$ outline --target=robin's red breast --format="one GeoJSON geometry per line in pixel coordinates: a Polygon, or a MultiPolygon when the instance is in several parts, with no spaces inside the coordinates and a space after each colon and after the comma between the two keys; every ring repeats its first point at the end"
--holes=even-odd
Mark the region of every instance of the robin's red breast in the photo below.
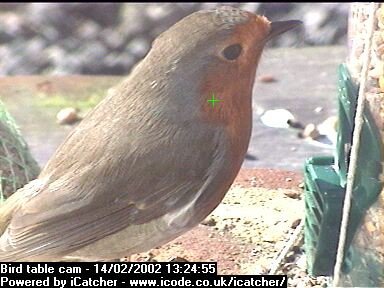
{"type": "Polygon", "coordinates": [[[248,147],[252,121],[251,98],[257,65],[266,41],[272,37],[298,25],[300,21],[287,21],[270,23],[265,17],[229,7],[222,7],[215,10],[199,11],[183,19],[159,36],[154,42],[151,50],[126,79],[101,101],[69,135],[52,157],[37,179],[31,182],[11,196],[0,209],[0,261],[47,261],[78,258],[89,260],[113,259],[144,251],[170,241],[198,224],[219,204],[237,175],[248,147]]]}

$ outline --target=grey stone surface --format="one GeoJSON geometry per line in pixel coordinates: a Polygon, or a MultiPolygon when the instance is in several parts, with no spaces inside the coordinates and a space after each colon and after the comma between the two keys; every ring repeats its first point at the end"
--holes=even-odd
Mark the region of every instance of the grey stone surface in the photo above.
{"type": "Polygon", "coordinates": [[[252,138],[248,152],[256,158],[255,160],[245,159],[244,167],[258,167],[279,168],[291,170],[302,170],[304,161],[308,157],[322,155],[329,155],[333,153],[333,149],[324,145],[302,139],[297,136],[298,131],[291,128],[274,128],[265,126],[260,120],[260,115],[256,111],[282,108],[288,110],[304,125],[310,123],[318,124],[331,116],[337,115],[337,68],[345,59],[347,51],[344,46],[328,46],[324,47],[290,49],[282,48],[266,50],[263,56],[261,64],[258,70],[258,75],[269,74],[276,78],[278,82],[266,83],[256,81],[253,96],[253,106],[254,114],[252,138]],[[315,113],[316,106],[324,109],[319,113],[315,113]]]}

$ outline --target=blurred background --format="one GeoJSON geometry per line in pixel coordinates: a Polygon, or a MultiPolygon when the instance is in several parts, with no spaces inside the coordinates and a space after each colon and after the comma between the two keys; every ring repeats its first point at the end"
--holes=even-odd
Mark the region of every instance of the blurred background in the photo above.
{"type": "MultiPolygon", "coordinates": [[[[0,3],[0,75],[52,74],[57,75],[73,74],[108,75],[123,75],[128,73],[135,64],[139,60],[147,53],[154,38],[160,33],[185,16],[197,10],[212,8],[223,4],[215,3],[116,3],[0,3]]],[[[275,47],[301,47],[305,46],[346,44],[347,22],[349,3],[225,3],[229,5],[267,16],[272,21],[292,19],[299,19],[304,22],[303,29],[296,29],[273,40],[269,45],[275,47]]]]}

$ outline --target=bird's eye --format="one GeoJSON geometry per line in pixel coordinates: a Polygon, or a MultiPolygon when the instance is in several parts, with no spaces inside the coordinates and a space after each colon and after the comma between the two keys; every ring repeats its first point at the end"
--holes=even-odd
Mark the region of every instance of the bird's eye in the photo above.
{"type": "Polygon", "coordinates": [[[223,56],[228,60],[232,60],[230,61],[237,59],[240,55],[242,51],[242,48],[240,44],[234,44],[225,48],[222,52],[223,56]]]}

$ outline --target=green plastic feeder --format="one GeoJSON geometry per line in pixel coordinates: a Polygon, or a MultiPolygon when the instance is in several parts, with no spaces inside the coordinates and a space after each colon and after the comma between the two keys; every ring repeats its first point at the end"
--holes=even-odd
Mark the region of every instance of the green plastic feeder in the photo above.
{"type": "Polygon", "coordinates": [[[305,241],[305,249],[307,260],[308,273],[313,276],[328,275],[332,274],[335,263],[335,257],[337,250],[338,241],[341,219],[343,202],[345,191],[340,184],[340,178],[334,168],[334,159],[331,155],[326,157],[316,157],[308,159],[305,166],[305,206],[306,216],[304,229],[305,241]]]}
{"type": "MultiPolygon", "coordinates": [[[[332,276],[334,268],[338,243],[349,161],[356,108],[358,89],[352,80],[345,65],[339,65],[339,89],[338,93],[339,111],[339,125],[335,156],[309,158],[305,164],[305,202],[306,216],[304,233],[308,272],[313,276],[332,276]]],[[[379,181],[379,175],[382,169],[380,161],[382,157],[380,136],[378,130],[368,109],[364,110],[363,124],[358,155],[358,163],[352,195],[352,200],[345,248],[343,272],[348,273],[352,267],[351,257],[353,252],[349,247],[366,211],[376,200],[381,190],[382,186],[379,181]]]]}

